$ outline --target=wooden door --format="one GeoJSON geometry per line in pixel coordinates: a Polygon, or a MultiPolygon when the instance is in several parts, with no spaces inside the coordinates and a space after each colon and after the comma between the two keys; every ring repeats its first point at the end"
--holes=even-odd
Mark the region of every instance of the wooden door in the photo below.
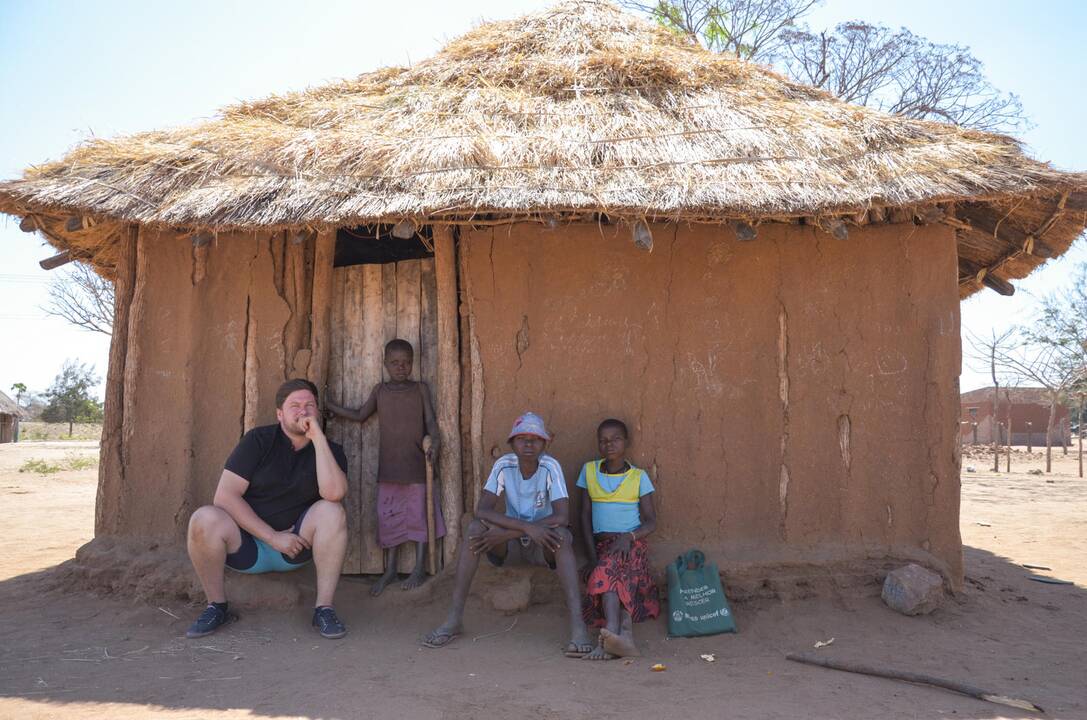
{"type": "MultiPolygon", "coordinates": [[[[334,268],[330,328],[329,397],[338,404],[354,408],[361,406],[374,386],[383,379],[383,349],[386,342],[398,337],[410,342],[415,352],[412,378],[428,383],[434,403],[438,373],[438,321],[434,257],[381,265],[371,264],[334,268]]],[[[377,541],[376,499],[377,489],[376,480],[380,418],[375,417],[363,423],[335,419],[328,423],[329,436],[344,446],[349,461],[347,506],[349,541],[344,573],[381,573],[384,569],[383,553],[377,541]]],[[[399,551],[399,572],[409,572],[415,564],[415,549],[409,545],[399,551]]]]}

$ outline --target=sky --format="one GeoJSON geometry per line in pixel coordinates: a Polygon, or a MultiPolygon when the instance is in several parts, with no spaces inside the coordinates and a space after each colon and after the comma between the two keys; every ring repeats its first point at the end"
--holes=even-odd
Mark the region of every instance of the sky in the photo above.
{"type": "MultiPolygon", "coordinates": [[[[512,0],[412,1],[387,3],[329,0],[323,2],[195,0],[178,3],[54,0],[0,0],[0,178],[16,178],[26,167],[59,157],[81,141],[185,124],[213,117],[217,109],[238,101],[318,85],[385,66],[416,63],[481,21],[509,18],[547,7],[551,2],[512,0]]],[[[805,19],[816,30],[853,18],[909,29],[936,42],[967,45],[982,62],[993,85],[1019,95],[1034,127],[1021,135],[1028,153],[1063,169],[1087,171],[1087,147],[1081,125],[1087,114],[1087,3],[1071,0],[1025,1],[925,0],[893,1],[827,0],[805,19]]],[[[0,216],[0,346],[18,350],[0,352],[0,391],[19,381],[38,391],[48,387],[67,357],[91,364],[105,377],[109,337],[83,330],[43,313],[49,276],[37,262],[55,252],[34,234],[23,234],[7,216],[0,216]]],[[[982,335],[1029,319],[1038,298],[1066,283],[1071,266],[1087,259],[1082,239],[1064,256],[1017,283],[1018,293],[1009,299],[984,290],[962,304],[963,329],[982,335]]],[[[988,378],[966,365],[960,382],[963,390],[984,386],[988,378]]]]}

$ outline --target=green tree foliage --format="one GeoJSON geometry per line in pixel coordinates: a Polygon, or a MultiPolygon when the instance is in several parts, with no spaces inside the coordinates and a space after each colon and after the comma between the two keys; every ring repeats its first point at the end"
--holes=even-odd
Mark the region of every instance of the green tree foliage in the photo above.
{"type": "Polygon", "coordinates": [[[66,360],[51,387],[44,393],[47,403],[41,418],[47,422],[67,422],[69,426],[69,436],[73,435],[73,427],[75,422],[102,422],[102,405],[90,396],[90,389],[100,381],[94,372],[94,367],[85,365],[72,360],[66,360]]]}
{"type": "Polygon", "coordinates": [[[16,404],[22,406],[22,397],[28,394],[28,388],[24,383],[18,382],[12,385],[11,390],[16,394],[16,404]]]}

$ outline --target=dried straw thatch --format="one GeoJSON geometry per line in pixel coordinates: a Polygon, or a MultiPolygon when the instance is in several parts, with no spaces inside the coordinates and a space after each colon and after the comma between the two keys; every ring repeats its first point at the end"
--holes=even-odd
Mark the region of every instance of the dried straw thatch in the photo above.
{"type": "Polygon", "coordinates": [[[109,240],[123,222],[201,229],[325,226],[411,218],[428,222],[488,222],[563,217],[651,218],[698,222],[826,221],[834,216],[852,222],[948,222],[960,229],[960,273],[967,294],[986,273],[1021,278],[1046,257],[1062,253],[1083,227],[1087,213],[1087,175],[1064,173],[1024,156],[1017,142],[1008,137],[897,117],[838,101],[826,93],[793,83],[762,67],[709,53],[660,27],[595,0],[574,0],[535,15],[479,26],[413,68],[388,68],[329,86],[229,107],[215,120],[184,128],[88,142],[58,162],[31,169],[19,180],[0,184],[0,210],[25,217],[61,247],[70,247],[109,270],[109,240]]]}
{"type": "Polygon", "coordinates": [[[19,418],[26,418],[27,414],[17,403],[0,390],[0,414],[5,415],[12,415],[19,418]]]}

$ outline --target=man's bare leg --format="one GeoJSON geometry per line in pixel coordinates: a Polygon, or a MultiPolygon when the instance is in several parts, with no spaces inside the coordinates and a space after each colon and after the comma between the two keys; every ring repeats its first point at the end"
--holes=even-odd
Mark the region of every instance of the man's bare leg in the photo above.
{"type": "Polygon", "coordinates": [[[316,607],[333,606],[335,592],[342,570],[347,541],[346,514],[341,503],[319,500],[310,507],[305,516],[299,531],[300,536],[310,543],[317,577],[317,586],[316,607]]]}
{"type": "Polygon", "coordinates": [[[188,528],[187,545],[189,556],[209,603],[221,603],[226,602],[224,579],[225,560],[227,555],[238,550],[241,544],[241,536],[239,528],[227,512],[220,508],[211,505],[198,508],[191,517],[188,528]]]}
{"type": "Polygon", "coordinates": [[[573,549],[573,536],[567,528],[555,528],[562,536],[562,542],[555,554],[556,569],[565,595],[570,622],[570,642],[567,650],[577,654],[590,652],[593,647],[588,630],[582,616],[582,601],[580,584],[578,578],[576,559],[573,549]]]}
{"type": "Polygon", "coordinates": [[[372,587],[369,594],[373,597],[377,597],[383,593],[387,586],[395,580],[397,576],[398,556],[399,545],[387,549],[385,553],[386,565],[384,573],[372,587]]]}
{"type": "Polygon", "coordinates": [[[405,581],[401,585],[401,590],[408,590],[416,588],[427,580],[425,566],[426,555],[430,545],[426,542],[416,542],[416,561],[414,569],[405,581]]]}
{"type": "Polygon", "coordinates": [[[469,538],[485,533],[486,525],[474,519],[468,528],[467,536],[463,538],[458,551],[452,603],[448,614],[444,623],[424,637],[424,644],[434,647],[445,646],[463,631],[462,621],[466,602],[474,576],[478,568],[480,556],[472,552],[469,546],[469,538]]]}

